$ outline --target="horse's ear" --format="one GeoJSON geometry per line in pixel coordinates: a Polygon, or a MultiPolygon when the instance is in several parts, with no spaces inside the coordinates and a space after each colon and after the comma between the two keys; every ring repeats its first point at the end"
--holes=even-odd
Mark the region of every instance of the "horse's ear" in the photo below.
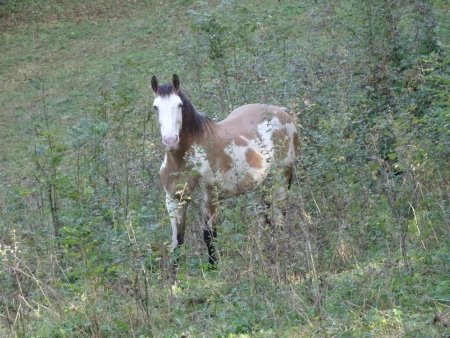
{"type": "Polygon", "coordinates": [[[153,76],[151,79],[151,86],[154,92],[157,93],[159,85],[158,86],[158,81],[156,77],[157,76],[153,76]]]}
{"type": "Polygon", "coordinates": [[[172,86],[174,91],[177,92],[178,92],[180,86],[180,82],[178,77],[177,74],[173,74],[172,81],[172,86]]]}

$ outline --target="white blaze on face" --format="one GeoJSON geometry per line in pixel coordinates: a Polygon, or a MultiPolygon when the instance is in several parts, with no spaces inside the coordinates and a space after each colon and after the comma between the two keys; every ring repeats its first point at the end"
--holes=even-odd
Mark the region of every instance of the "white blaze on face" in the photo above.
{"type": "Polygon", "coordinates": [[[155,98],[153,105],[158,115],[158,119],[163,143],[167,149],[177,149],[180,140],[179,137],[182,125],[182,102],[179,96],[175,94],[171,94],[167,96],[159,96],[155,98]]]}

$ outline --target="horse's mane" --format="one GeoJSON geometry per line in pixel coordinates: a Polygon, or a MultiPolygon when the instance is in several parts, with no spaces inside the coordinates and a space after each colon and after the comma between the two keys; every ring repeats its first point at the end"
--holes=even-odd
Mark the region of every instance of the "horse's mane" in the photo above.
{"type": "MultiPolygon", "coordinates": [[[[177,95],[179,95],[183,105],[182,110],[182,119],[183,117],[182,129],[180,133],[185,135],[190,136],[195,140],[200,140],[207,131],[211,131],[214,123],[209,117],[197,111],[197,110],[193,104],[185,94],[180,90],[178,90],[177,95]]],[[[173,93],[172,86],[171,84],[165,84],[158,87],[157,94],[161,96],[167,96],[173,93]]]]}

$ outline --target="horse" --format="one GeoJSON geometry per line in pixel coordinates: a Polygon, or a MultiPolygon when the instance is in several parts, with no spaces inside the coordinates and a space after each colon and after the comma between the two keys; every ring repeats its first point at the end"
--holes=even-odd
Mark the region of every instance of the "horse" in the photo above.
{"type": "Polygon", "coordinates": [[[198,111],[190,100],[180,88],[180,81],[177,75],[173,74],[172,83],[160,85],[155,75],[151,79],[151,87],[155,95],[153,105],[160,128],[162,143],[165,149],[165,155],[160,170],[160,179],[165,192],[166,206],[172,229],[172,242],[171,247],[174,251],[184,244],[186,212],[187,206],[195,189],[199,189],[203,196],[202,206],[203,238],[207,248],[209,264],[214,267],[219,260],[214,244],[217,237],[217,210],[219,198],[245,193],[262,184],[275,166],[282,177],[282,182],[276,193],[275,201],[284,201],[286,190],[290,185],[299,142],[297,130],[293,119],[286,108],[264,104],[246,104],[234,110],[222,121],[216,122],[198,111]]]}

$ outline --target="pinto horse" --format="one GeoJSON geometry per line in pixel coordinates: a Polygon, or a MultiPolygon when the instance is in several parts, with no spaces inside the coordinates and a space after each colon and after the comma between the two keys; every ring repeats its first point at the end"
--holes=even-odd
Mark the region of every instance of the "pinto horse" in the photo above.
{"type": "Polygon", "coordinates": [[[172,228],[172,249],[174,250],[184,243],[186,210],[190,195],[194,189],[199,188],[203,191],[203,214],[204,226],[203,235],[208,251],[210,265],[215,265],[218,260],[214,245],[214,241],[217,235],[217,202],[219,197],[245,193],[263,183],[274,167],[280,169],[283,183],[277,191],[276,201],[282,201],[285,197],[285,189],[289,186],[298,145],[298,134],[292,117],[286,112],[286,108],[262,104],[247,104],[232,111],[226,119],[217,123],[197,111],[193,104],[180,89],[179,77],[174,73],[171,84],[160,85],[154,75],[151,80],[151,86],[155,94],[153,105],[161,131],[162,142],[165,148],[165,156],[160,169],[160,178],[166,194],[166,204],[172,228]]]}

